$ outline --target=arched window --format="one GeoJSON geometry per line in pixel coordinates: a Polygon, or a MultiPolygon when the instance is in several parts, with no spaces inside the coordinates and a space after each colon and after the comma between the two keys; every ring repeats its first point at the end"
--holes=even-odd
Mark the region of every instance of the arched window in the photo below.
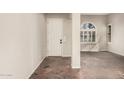
{"type": "Polygon", "coordinates": [[[80,25],[82,26],[81,27],[80,40],[82,42],[88,43],[92,42],[96,42],[96,29],[95,25],[94,25],[91,23],[84,23],[80,25]]]}
{"type": "Polygon", "coordinates": [[[81,29],[85,29],[86,30],[91,29],[95,29],[95,26],[91,23],[84,23],[86,24],[81,24],[81,29]]]}

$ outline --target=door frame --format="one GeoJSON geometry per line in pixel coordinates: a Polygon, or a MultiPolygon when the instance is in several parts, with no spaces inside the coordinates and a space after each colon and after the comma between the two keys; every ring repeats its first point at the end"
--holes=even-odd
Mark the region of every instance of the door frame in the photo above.
{"type": "MultiPolygon", "coordinates": [[[[46,18],[47,21],[46,21],[48,25],[48,20],[55,19],[63,20],[62,21],[63,25],[62,26],[63,28],[61,34],[62,39],[61,50],[61,55],[60,55],[62,58],[63,54],[63,37],[64,25],[64,19],[60,18],[46,18]]],[[[48,49],[49,47],[48,44],[49,46],[48,42],[49,38],[48,40],[48,35],[49,33],[47,29],[48,29],[48,28],[47,24],[46,26],[47,30],[46,28],[47,34],[47,56],[52,56],[50,55],[49,54],[49,50],[48,49]]],[[[58,54],[58,56],[59,56],[59,55],[58,54]]]]}

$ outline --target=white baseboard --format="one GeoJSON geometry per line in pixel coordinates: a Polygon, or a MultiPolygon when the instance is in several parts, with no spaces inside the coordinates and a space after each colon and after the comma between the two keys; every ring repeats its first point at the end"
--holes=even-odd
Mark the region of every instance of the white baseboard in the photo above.
{"type": "Polygon", "coordinates": [[[79,52],[99,52],[99,50],[94,50],[86,51],[88,50],[84,51],[86,50],[82,50],[79,52]]]}
{"type": "Polygon", "coordinates": [[[119,51],[110,50],[108,51],[119,55],[124,56],[124,53],[118,52],[119,51]]]}
{"type": "Polygon", "coordinates": [[[47,56],[46,56],[40,60],[39,64],[37,64],[37,65],[32,71],[29,75],[27,79],[31,78],[30,77],[39,66],[47,56]]]}
{"type": "Polygon", "coordinates": [[[71,64],[72,69],[80,69],[81,68],[81,64],[71,64]]]}
{"type": "Polygon", "coordinates": [[[82,67],[78,66],[72,66],[72,69],[80,69],[82,67]]]}

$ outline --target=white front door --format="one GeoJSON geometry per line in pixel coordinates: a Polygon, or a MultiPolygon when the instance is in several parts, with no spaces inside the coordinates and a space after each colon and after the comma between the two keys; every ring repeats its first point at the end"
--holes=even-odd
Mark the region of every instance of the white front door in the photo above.
{"type": "Polygon", "coordinates": [[[62,39],[63,25],[63,20],[58,18],[48,18],[47,21],[47,36],[48,34],[47,41],[47,49],[48,51],[47,50],[48,56],[62,56],[62,39]]]}

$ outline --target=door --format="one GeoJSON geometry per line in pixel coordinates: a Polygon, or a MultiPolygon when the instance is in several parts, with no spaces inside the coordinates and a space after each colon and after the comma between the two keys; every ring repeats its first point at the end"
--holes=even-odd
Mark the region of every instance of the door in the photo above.
{"type": "Polygon", "coordinates": [[[63,37],[62,39],[63,25],[63,20],[58,18],[48,18],[47,21],[47,36],[48,34],[47,41],[47,48],[48,52],[47,50],[48,56],[62,56],[62,41],[63,37]]]}

